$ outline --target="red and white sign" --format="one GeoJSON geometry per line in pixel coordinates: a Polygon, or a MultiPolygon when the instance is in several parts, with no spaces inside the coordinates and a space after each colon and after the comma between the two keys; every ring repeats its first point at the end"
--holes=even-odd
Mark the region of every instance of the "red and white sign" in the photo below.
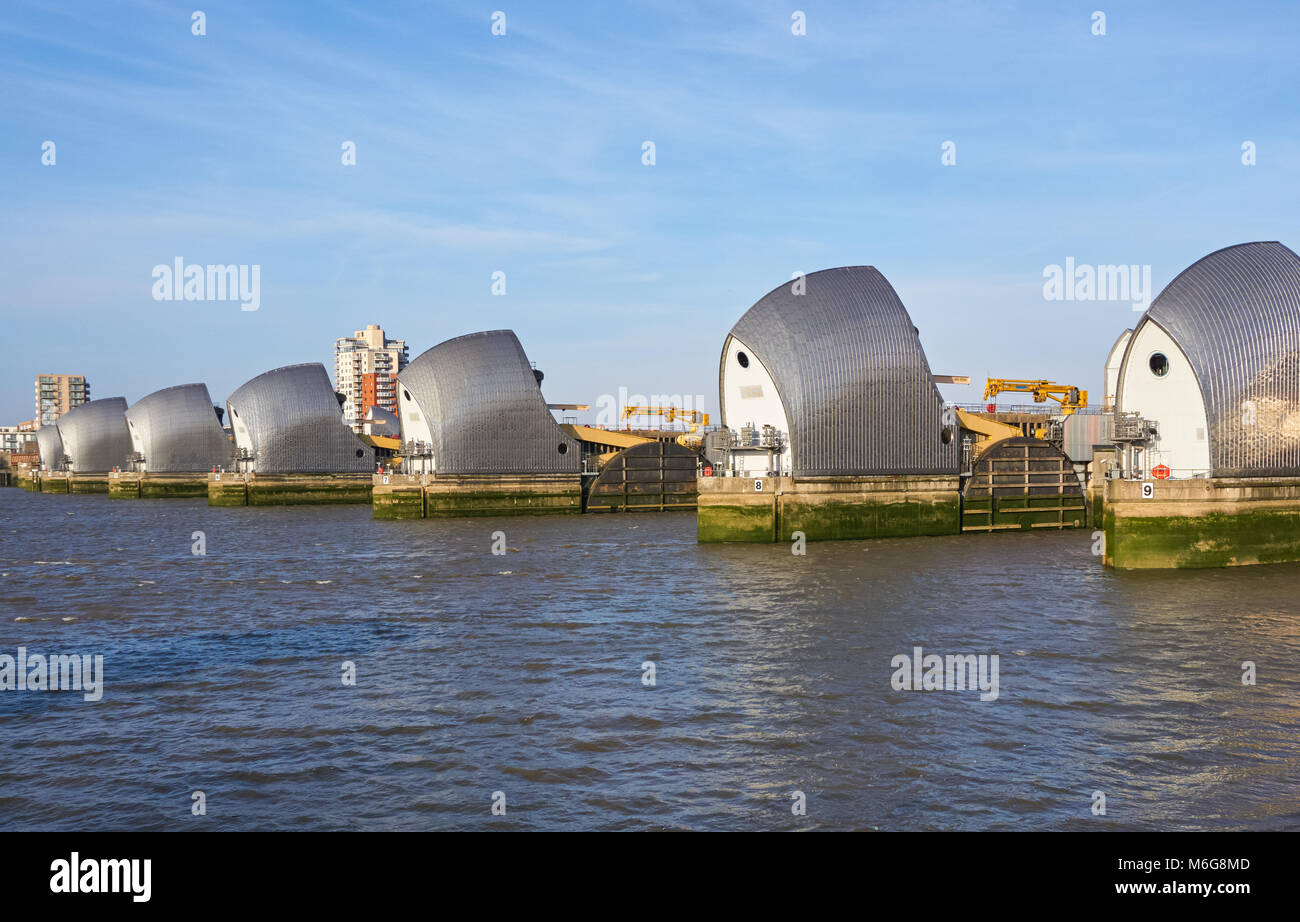
{"type": "Polygon", "coordinates": [[[1154,466],[1151,470],[1151,474],[1155,479],[1162,480],[1167,479],[1170,475],[1171,471],[1168,466],[1161,464],[1154,466]]]}

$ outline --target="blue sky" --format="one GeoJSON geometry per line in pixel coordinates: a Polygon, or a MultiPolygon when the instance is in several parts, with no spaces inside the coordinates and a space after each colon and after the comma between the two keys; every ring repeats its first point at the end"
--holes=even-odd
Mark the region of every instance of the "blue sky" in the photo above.
{"type": "MultiPolygon", "coordinates": [[[[872,263],[892,282],[912,315],[935,372],[1055,379],[1099,392],[1107,348],[1137,316],[1126,302],[1046,302],[1042,270],[1053,263],[1150,264],[1156,291],[1202,254],[1243,240],[1278,239],[1299,250],[1300,6],[1294,3],[778,3],[486,3],[7,2],[0,9],[0,275],[5,360],[0,365],[0,423],[31,418],[35,373],[86,373],[95,396],[138,397],[171,384],[204,380],[218,403],[247,378],[283,363],[332,360],[332,340],[372,321],[409,341],[412,356],[453,335],[509,326],[545,373],[548,400],[595,403],[601,393],[702,394],[714,409],[721,340],[744,309],[796,271],[872,263]],[[188,262],[261,265],[261,310],[242,313],[236,303],[153,301],[151,269],[180,256],[188,262]],[[807,35],[791,35],[792,10],[806,12],[807,35]],[[192,10],[205,11],[207,35],[191,35],[192,10]],[[341,143],[356,143],[357,166],[340,164],[341,143]],[[56,141],[56,166],[41,165],[43,141],[56,141]],[[1106,12],[1106,36],[1092,35],[1092,10],[1106,12]],[[506,12],[506,36],[491,35],[491,14],[506,12]],[[941,165],[942,142],[956,143],[957,165],[941,165]],[[1242,166],[1242,142],[1256,143],[1257,165],[1242,166]],[[506,272],[507,295],[490,294],[495,270],[506,272]],[[643,141],[655,141],[656,165],[642,165],[643,141]]],[[[980,401],[975,386],[943,388],[950,399],[980,401]]]]}

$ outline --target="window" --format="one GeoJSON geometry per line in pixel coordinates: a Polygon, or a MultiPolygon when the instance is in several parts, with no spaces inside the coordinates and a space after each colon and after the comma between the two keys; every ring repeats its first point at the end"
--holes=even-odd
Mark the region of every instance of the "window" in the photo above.
{"type": "Polygon", "coordinates": [[[737,361],[742,368],[746,368],[749,367],[749,358],[744,351],[739,351],[736,355],[737,361]]]}
{"type": "Polygon", "coordinates": [[[1159,378],[1166,376],[1169,370],[1169,362],[1167,358],[1163,353],[1155,352],[1149,357],[1149,367],[1153,375],[1159,378]]]}

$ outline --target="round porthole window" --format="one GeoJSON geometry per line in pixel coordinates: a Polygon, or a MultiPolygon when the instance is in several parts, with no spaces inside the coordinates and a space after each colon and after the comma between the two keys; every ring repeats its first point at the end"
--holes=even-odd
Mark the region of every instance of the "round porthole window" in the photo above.
{"type": "Polygon", "coordinates": [[[567,453],[568,449],[568,445],[565,443],[560,443],[557,448],[558,453],[562,455],[567,453]]]}
{"type": "Polygon", "coordinates": [[[364,450],[360,449],[356,449],[356,457],[360,458],[365,456],[364,455],[364,450]]]}
{"type": "Polygon", "coordinates": [[[1153,375],[1157,377],[1165,377],[1169,370],[1169,360],[1163,353],[1157,352],[1151,355],[1149,359],[1149,367],[1153,375]]]}
{"type": "Polygon", "coordinates": [[[946,427],[941,430],[941,442],[944,444],[948,444],[952,442],[953,438],[953,432],[951,427],[946,427]]]}
{"type": "Polygon", "coordinates": [[[409,393],[409,391],[404,389],[403,391],[404,399],[408,401],[412,400],[411,399],[411,395],[409,393]]]}
{"type": "Polygon", "coordinates": [[[741,367],[746,368],[749,366],[749,358],[744,351],[741,351],[736,354],[737,361],[741,367]]]}

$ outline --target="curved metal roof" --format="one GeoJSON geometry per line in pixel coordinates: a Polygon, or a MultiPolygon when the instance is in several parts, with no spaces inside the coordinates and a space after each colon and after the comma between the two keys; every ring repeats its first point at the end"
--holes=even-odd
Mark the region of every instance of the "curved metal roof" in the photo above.
{"type": "Polygon", "coordinates": [[[1143,318],[1159,324],[1179,345],[1193,367],[1205,402],[1212,476],[1269,476],[1300,475],[1300,257],[1278,241],[1239,244],[1210,253],[1183,271],[1157,297],[1143,318]]]}
{"type": "Polygon", "coordinates": [[[398,384],[414,399],[429,424],[437,472],[454,474],[491,473],[577,473],[580,469],[580,444],[562,431],[548,410],[537,379],[513,330],[497,330],[464,335],[436,345],[413,360],[397,375],[398,384]]]}
{"type": "Polygon", "coordinates": [[[252,444],[254,471],[260,473],[325,473],[370,472],[374,470],[374,450],[361,442],[343,421],[341,408],[324,366],[318,363],[306,363],[278,368],[259,375],[238,388],[227,401],[232,426],[238,421],[247,428],[252,444]]]}
{"type": "Polygon", "coordinates": [[[400,438],[400,421],[396,414],[384,408],[372,405],[367,410],[364,421],[367,434],[374,436],[382,436],[396,438],[400,438]]]}
{"type": "Polygon", "coordinates": [[[56,425],[47,425],[37,430],[36,437],[41,465],[52,470],[57,470],[61,469],[64,451],[63,444],[56,425]]]}
{"type": "Polygon", "coordinates": [[[68,469],[75,473],[107,472],[116,467],[121,468],[133,449],[125,418],[127,403],[121,396],[90,401],[73,409],[59,418],[56,423],[66,456],[70,459],[68,469]]]}
{"type": "Polygon", "coordinates": [[[910,317],[891,285],[874,266],[857,266],[816,271],[804,277],[804,295],[793,294],[791,282],[780,285],[753,305],[732,328],[730,335],[741,341],[760,359],[773,379],[787,414],[794,476],[921,474],[957,474],[960,451],[955,430],[949,443],[941,441],[943,404],[910,317]]]}
{"type": "Polygon", "coordinates": [[[221,427],[206,385],[197,383],[168,387],[142,398],[126,410],[127,423],[138,451],[144,456],[146,470],[153,472],[190,472],[207,471],[217,465],[226,466],[230,463],[233,447],[221,427]]]}

